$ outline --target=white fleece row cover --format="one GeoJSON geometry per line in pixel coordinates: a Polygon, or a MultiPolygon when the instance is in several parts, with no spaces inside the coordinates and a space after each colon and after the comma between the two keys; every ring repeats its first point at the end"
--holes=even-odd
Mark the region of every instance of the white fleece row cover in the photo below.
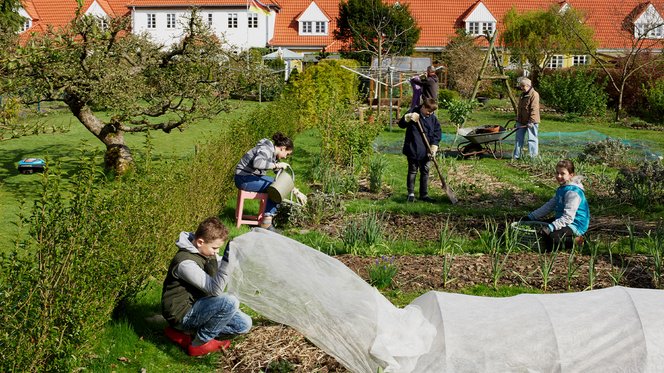
{"type": "Polygon", "coordinates": [[[350,370],[359,373],[375,373],[380,366],[387,372],[493,372],[664,372],[664,291],[618,287],[579,293],[532,295],[522,295],[506,298],[479,297],[431,291],[421,296],[404,308],[398,308],[341,262],[292,239],[261,229],[256,229],[231,241],[229,291],[237,295],[243,303],[273,321],[291,326],[350,370]]]}

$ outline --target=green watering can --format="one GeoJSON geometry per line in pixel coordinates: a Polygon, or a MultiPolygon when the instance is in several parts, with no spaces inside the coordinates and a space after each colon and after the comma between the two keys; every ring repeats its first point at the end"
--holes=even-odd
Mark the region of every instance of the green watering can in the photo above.
{"type": "Polygon", "coordinates": [[[283,201],[292,201],[292,192],[295,186],[294,182],[295,176],[292,168],[289,166],[286,168],[290,170],[290,174],[283,169],[279,170],[276,175],[275,180],[267,189],[268,197],[273,201],[277,203],[281,203],[283,201]]]}

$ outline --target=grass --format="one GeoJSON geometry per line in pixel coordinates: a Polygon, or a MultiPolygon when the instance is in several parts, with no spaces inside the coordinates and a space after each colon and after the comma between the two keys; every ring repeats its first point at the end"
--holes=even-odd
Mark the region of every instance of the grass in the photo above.
{"type": "MultiPolygon", "coordinates": [[[[81,365],[92,371],[137,372],[143,368],[150,372],[217,371],[217,360],[214,356],[200,359],[190,358],[162,336],[163,322],[153,316],[160,314],[159,305],[162,273],[154,273],[155,279],[134,304],[129,305],[124,311],[125,318],[111,321],[94,342],[97,352],[95,356],[83,357],[81,365]]],[[[39,186],[39,175],[20,175],[16,170],[17,161],[28,156],[46,157],[52,162],[60,162],[66,174],[74,172],[78,148],[100,153],[104,150],[101,144],[66,112],[53,111],[43,117],[28,119],[47,121],[70,128],[69,132],[25,137],[3,142],[0,151],[0,206],[0,248],[10,247],[12,238],[16,235],[15,223],[22,199],[29,200],[35,196],[39,186]]],[[[377,200],[348,197],[346,208],[349,216],[372,211],[378,211],[386,214],[421,215],[440,214],[441,218],[463,216],[481,217],[488,216],[501,220],[507,215],[519,216],[535,206],[523,206],[517,209],[508,204],[489,210],[485,208],[466,204],[452,205],[448,203],[424,204],[405,204],[405,175],[407,167],[405,157],[400,153],[405,130],[396,128],[382,132],[377,142],[387,162],[382,181],[393,192],[388,198],[377,200]]],[[[522,193],[536,197],[533,205],[540,204],[551,196],[555,187],[552,173],[534,177],[522,167],[513,167],[505,160],[483,158],[466,160],[446,159],[441,161],[445,172],[450,169],[463,167],[473,173],[488,175],[495,181],[512,186],[522,193]]],[[[196,145],[224,128],[223,123],[241,114],[237,111],[171,134],[152,133],[155,160],[186,159],[195,153],[196,145]]],[[[613,137],[643,141],[653,150],[661,153],[664,149],[664,138],[659,131],[633,130],[597,120],[571,122],[545,115],[539,131],[543,134],[554,132],[577,132],[594,130],[613,137]]],[[[296,173],[296,183],[303,192],[309,192],[309,187],[301,181],[310,178],[312,166],[320,148],[319,138],[313,129],[297,137],[294,155],[288,161],[296,173]]],[[[415,242],[389,237],[385,242],[365,249],[373,255],[414,254],[435,254],[439,252],[439,242],[415,242]]],[[[314,229],[306,231],[290,230],[287,235],[321,251],[332,254],[346,253],[342,241],[314,229]]],[[[523,293],[539,293],[539,289],[479,285],[460,291],[465,294],[487,296],[511,296],[523,293]]],[[[489,111],[476,112],[468,126],[506,122],[512,115],[489,111]]],[[[247,226],[235,228],[234,216],[235,196],[228,196],[227,208],[220,213],[227,226],[231,227],[231,237],[249,231],[247,226]]],[[[606,206],[599,209],[599,214],[620,213],[650,219],[657,215],[652,212],[644,212],[624,206],[606,206]]],[[[395,305],[406,306],[421,293],[406,293],[394,289],[384,293],[395,305]]],[[[440,116],[444,125],[445,140],[441,145],[441,151],[451,148],[454,130],[443,111],[440,116]]],[[[461,250],[466,253],[484,252],[477,239],[464,239],[461,250]]],[[[129,144],[138,155],[142,152],[145,135],[132,135],[127,138],[129,144]]],[[[543,143],[541,149],[542,154],[561,154],[560,146],[543,143]]],[[[429,191],[436,200],[447,201],[443,191],[433,187],[429,191]]],[[[504,143],[504,151],[511,151],[513,137],[504,143]]],[[[609,168],[609,177],[616,171],[609,168]]],[[[248,212],[258,207],[254,205],[249,207],[248,212]]],[[[631,244],[625,239],[622,246],[631,244]]],[[[617,245],[614,250],[621,250],[621,245],[617,245]]],[[[438,177],[432,172],[431,179],[438,177]]],[[[452,184],[458,181],[448,179],[452,184]]]]}
{"type": "MultiPolygon", "coordinates": [[[[76,170],[76,162],[81,151],[85,151],[102,155],[105,148],[73,115],[61,108],[56,109],[47,107],[41,110],[48,110],[45,114],[27,116],[24,120],[45,122],[50,126],[69,128],[67,132],[27,136],[2,142],[0,148],[0,222],[0,251],[9,246],[16,235],[16,224],[21,200],[32,201],[37,194],[40,184],[40,174],[23,175],[18,173],[17,164],[22,158],[35,157],[47,159],[50,164],[60,164],[64,175],[70,175],[76,170]]],[[[211,136],[223,130],[224,123],[246,114],[246,109],[221,114],[212,120],[201,121],[181,131],[174,131],[169,134],[162,132],[151,132],[154,160],[160,162],[175,159],[185,159],[194,154],[197,144],[204,142],[211,136]]],[[[143,154],[145,145],[145,133],[125,134],[127,143],[136,155],[143,154]]],[[[236,103],[238,107],[253,106],[257,103],[236,103]]],[[[103,167],[101,156],[97,166],[103,167]]]]}

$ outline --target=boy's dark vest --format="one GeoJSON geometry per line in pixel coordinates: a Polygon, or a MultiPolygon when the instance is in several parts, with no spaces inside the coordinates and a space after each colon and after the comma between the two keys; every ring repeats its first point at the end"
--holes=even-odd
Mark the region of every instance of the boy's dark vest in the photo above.
{"type": "Polygon", "coordinates": [[[215,276],[218,268],[216,258],[207,258],[199,254],[194,254],[182,249],[175,255],[170,264],[166,278],[164,281],[162,293],[162,314],[169,324],[174,326],[180,324],[183,318],[193,305],[195,301],[203,297],[208,296],[203,291],[183,280],[175,278],[173,274],[174,268],[182,262],[186,260],[192,260],[210,276],[215,276]]]}

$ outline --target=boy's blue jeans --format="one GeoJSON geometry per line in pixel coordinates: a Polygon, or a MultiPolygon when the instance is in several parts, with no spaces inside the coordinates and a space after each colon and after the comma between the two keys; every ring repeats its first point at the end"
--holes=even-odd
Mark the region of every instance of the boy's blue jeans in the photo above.
{"type": "MultiPolygon", "coordinates": [[[[235,175],[234,180],[236,187],[239,189],[247,191],[265,193],[270,185],[274,182],[274,178],[269,176],[245,175],[235,175]]],[[[264,214],[268,216],[274,216],[277,211],[277,204],[268,197],[264,214]]]]}
{"type": "Polygon", "coordinates": [[[202,342],[207,342],[221,334],[234,335],[247,333],[251,328],[253,320],[239,309],[239,301],[235,296],[225,293],[219,296],[210,296],[201,298],[195,302],[193,306],[184,317],[182,323],[181,328],[185,330],[196,330],[196,335],[202,342]]]}
{"type": "MultiPolygon", "coordinates": [[[[515,146],[513,154],[513,159],[519,159],[521,155],[521,151],[524,143],[524,138],[527,131],[528,135],[528,147],[530,158],[538,156],[538,123],[534,123],[531,127],[517,129],[516,134],[516,139],[515,146]]],[[[516,125],[519,126],[526,125],[517,122],[516,125]]]]}

